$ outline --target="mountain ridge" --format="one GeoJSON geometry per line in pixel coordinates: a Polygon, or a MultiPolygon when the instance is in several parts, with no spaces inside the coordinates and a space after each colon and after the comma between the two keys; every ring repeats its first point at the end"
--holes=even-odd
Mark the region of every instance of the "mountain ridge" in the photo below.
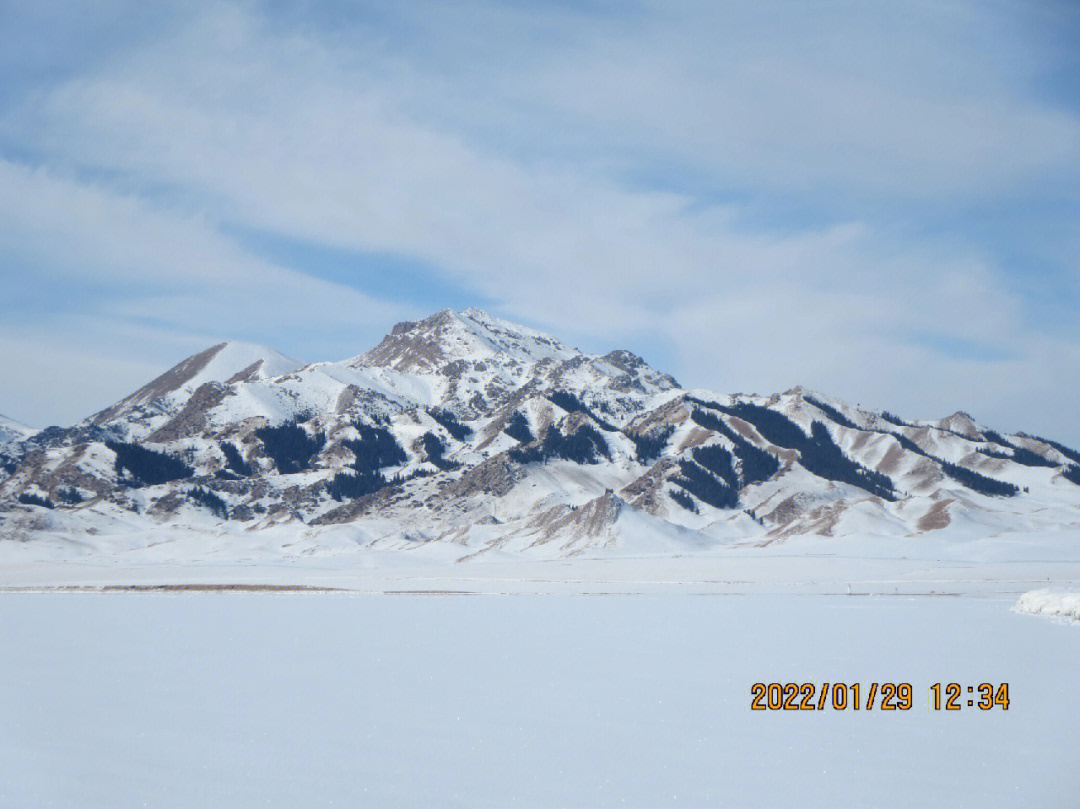
{"type": "Polygon", "coordinates": [[[188,358],[130,395],[70,428],[53,428],[5,444],[0,475],[0,537],[178,529],[248,534],[290,523],[315,537],[345,526],[360,547],[408,550],[434,543],[468,559],[506,553],[555,557],[681,548],[687,552],[733,543],[773,543],[804,535],[954,536],[959,539],[1080,523],[1080,455],[1062,444],[1020,433],[1004,436],[960,412],[936,421],[909,421],[798,387],[767,396],[689,390],[627,350],[587,355],[546,334],[468,308],[396,325],[375,348],[340,362],[303,363],[264,347],[222,342],[188,358]]]}

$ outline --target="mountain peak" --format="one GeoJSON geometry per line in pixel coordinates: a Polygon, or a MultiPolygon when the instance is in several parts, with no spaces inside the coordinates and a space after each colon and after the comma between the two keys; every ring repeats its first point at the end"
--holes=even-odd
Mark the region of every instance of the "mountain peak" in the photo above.
{"type": "Polygon", "coordinates": [[[377,347],[347,362],[352,367],[383,367],[407,373],[429,373],[458,360],[480,361],[499,355],[526,363],[546,359],[568,359],[581,354],[547,334],[493,316],[474,306],[459,312],[446,308],[422,320],[398,323],[377,347]]]}
{"type": "Polygon", "coordinates": [[[126,414],[138,407],[170,395],[189,395],[206,382],[229,383],[278,376],[303,367],[303,363],[265,346],[241,341],[226,341],[211,346],[185,359],[158,377],[110,407],[91,417],[93,423],[101,425],[126,414]]]}

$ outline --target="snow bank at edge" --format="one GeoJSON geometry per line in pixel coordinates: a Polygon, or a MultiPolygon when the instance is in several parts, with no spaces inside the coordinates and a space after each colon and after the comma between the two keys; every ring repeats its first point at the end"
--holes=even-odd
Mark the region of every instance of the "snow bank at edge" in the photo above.
{"type": "Polygon", "coordinates": [[[1060,618],[1080,623],[1080,593],[1063,592],[1044,589],[1024,593],[1017,602],[1015,606],[1016,611],[1028,614],[1060,618]]]}

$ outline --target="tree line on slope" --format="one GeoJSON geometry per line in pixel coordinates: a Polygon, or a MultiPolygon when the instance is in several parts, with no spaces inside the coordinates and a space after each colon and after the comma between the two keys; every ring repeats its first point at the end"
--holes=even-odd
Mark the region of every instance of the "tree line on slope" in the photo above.
{"type": "Polygon", "coordinates": [[[804,394],[803,399],[826,414],[836,423],[842,426],[854,429],[859,429],[857,425],[855,424],[837,409],[809,394],[804,394]]]}
{"type": "Polygon", "coordinates": [[[888,476],[867,468],[847,457],[833,440],[828,429],[822,422],[813,421],[809,436],[794,422],[781,413],[766,407],[749,403],[739,403],[729,406],[695,400],[699,403],[744,420],[753,425],[764,438],[775,445],[797,450],[799,454],[799,463],[810,472],[822,478],[853,485],[885,500],[894,501],[896,497],[893,482],[888,476]]]}
{"type": "Polygon", "coordinates": [[[24,492],[17,497],[18,502],[25,505],[30,505],[43,507],[49,509],[54,509],[54,503],[47,497],[43,497],[34,493],[24,492]]]}
{"type": "Polygon", "coordinates": [[[508,419],[504,428],[504,432],[521,444],[527,444],[536,439],[530,428],[528,420],[522,412],[518,411],[514,411],[508,419]]]}
{"type": "Polygon", "coordinates": [[[149,449],[137,444],[110,440],[105,442],[107,447],[115,453],[114,469],[121,478],[126,470],[130,477],[126,482],[130,485],[155,485],[175,480],[189,478],[194,475],[194,470],[182,460],[170,454],[149,449]]]}
{"type": "Polygon", "coordinates": [[[1056,463],[1030,450],[1016,445],[1009,441],[993,430],[983,430],[983,436],[989,441],[1011,450],[1011,454],[997,452],[987,448],[978,448],[978,452],[987,456],[1012,461],[1019,464],[1031,467],[1057,467],[1056,463]]]}
{"type": "MultiPolygon", "coordinates": [[[[734,465],[734,456],[726,449],[718,445],[707,445],[694,448],[691,452],[692,460],[680,460],[680,477],[671,478],[671,482],[685,490],[703,502],[721,509],[736,508],[739,503],[739,493],[740,479],[734,465]]],[[[674,498],[681,505],[686,506],[685,500],[674,498]]]]}
{"type": "Polygon", "coordinates": [[[581,424],[575,432],[568,435],[562,433],[555,424],[548,427],[542,439],[527,446],[519,446],[509,450],[509,457],[516,462],[524,464],[538,462],[559,458],[581,464],[597,464],[600,457],[610,458],[610,452],[603,436],[589,424],[581,424]]]}
{"type": "Polygon", "coordinates": [[[626,433],[635,446],[635,457],[640,463],[647,464],[656,460],[660,455],[674,431],[674,425],[666,425],[658,429],[642,433],[634,434],[626,433]]]}
{"type": "Polygon", "coordinates": [[[352,425],[358,434],[358,438],[342,440],[342,445],[353,451],[354,457],[352,468],[359,472],[374,472],[382,468],[406,463],[407,457],[406,453],[389,430],[382,427],[366,425],[355,421],[352,425]]]}
{"type": "Polygon", "coordinates": [[[472,434],[472,428],[460,422],[457,418],[455,414],[450,411],[437,408],[428,408],[426,412],[438,423],[445,428],[450,435],[458,441],[462,442],[468,439],[472,434]]]}
{"type": "Polygon", "coordinates": [[[380,470],[386,467],[402,464],[407,461],[407,455],[391,432],[383,427],[354,422],[353,426],[359,438],[343,440],[342,445],[353,451],[354,459],[351,465],[352,472],[337,472],[328,485],[328,492],[334,500],[354,499],[377,491],[387,486],[402,483],[403,479],[398,475],[388,480],[380,470]]]}
{"type": "Polygon", "coordinates": [[[691,412],[691,419],[701,426],[724,435],[733,444],[735,455],[739,458],[743,486],[767,480],[780,469],[780,464],[776,456],[756,446],[734,431],[715,414],[694,407],[691,412]]]}
{"type": "Polygon", "coordinates": [[[422,444],[428,461],[441,470],[445,471],[457,468],[458,464],[456,462],[444,457],[447,448],[445,442],[438,436],[431,432],[426,432],[422,437],[422,444]]]}
{"type": "Polygon", "coordinates": [[[902,433],[887,433],[898,441],[902,447],[910,451],[928,458],[941,466],[943,472],[949,477],[974,491],[992,496],[1015,496],[1020,491],[1015,485],[986,476],[974,471],[946,461],[925,451],[912,440],[902,433]]]}
{"type": "Polygon", "coordinates": [[[559,390],[552,390],[546,395],[550,401],[568,412],[580,412],[590,417],[603,429],[610,431],[617,431],[616,427],[600,417],[593,411],[577,396],[569,391],[559,390]]]}
{"type": "Polygon", "coordinates": [[[211,490],[200,487],[195,487],[188,490],[186,494],[189,500],[198,505],[207,508],[216,516],[223,520],[228,520],[228,508],[226,502],[221,497],[211,490]]]}
{"type": "MultiPolygon", "coordinates": [[[[739,501],[738,490],[720,480],[696,462],[684,459],[679,462],[681,476],[671,478],[671,482],[687,491],[703,502],[720,509],[736,508],[739,501]]],[[[682,505],[686,506],[683,500],[675,498],[682,505]]]]}
{"type": "Polygon", "coordinates": [[[311,435],[295,418],[280,425],[274,426],[265,426],[257,429],[253,432],[262,443],[265,452],[270,457],[278,471],[283,474],[290,474],[304,471],[310,468],[311,460],[325,446],[325,436],[321,431],[311,435]]]}
{"type": "Polygon", "coordinates": [[[249,463],[245,460],[239,448],[230,441],[221,442],[220,447],[225,458],[226,468],[237,475],[243,477],[247,477],[253,474],[253,469],[249,463]]]}

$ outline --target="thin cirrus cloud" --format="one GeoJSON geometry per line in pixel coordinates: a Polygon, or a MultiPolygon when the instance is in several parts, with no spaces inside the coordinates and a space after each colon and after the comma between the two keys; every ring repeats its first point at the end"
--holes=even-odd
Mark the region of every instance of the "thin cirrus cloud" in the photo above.
{"type": "Polygon", "coordinates": [[[987,4],[827,4],[814,11],[785,1],[741,5],[707,4],[696,8],[697,16],[672,13],[658,27],[632,32],[539,74],[530,88],[534,98],[579,116],[629,133],[625,141],[650,141],[733,182],[785,189],[834,187],[855,195],[896,194],[918,198],[969,193],[1001,193],[1035,176],[1060,181],[1076,178],[1080,127],[1075,111],[1051,107],[1020,92],[1044,59],[1045,39],[1027,40],[1017,33],[1046,9],[987,4]],[[1066,178],[1051,176],[1065,169],[1066,178]]]}
{"type": "MultiPolygon", "coordinates": [[[[1056,407],[1033,412],[1018,400],[1015,385],[1075,404],[1080,393],[1061,365],[1076,358],[1080,334],[1065,318],[1044,318],[1024,276],[1029,221],[1012,213],[1040,202],[1040,287],[1077,292],[1066,221],[1079,210],[1080,118],[1068,87],[1036,94],[1041,78],[1070,60],[1059,33],[1078,23],[1067,7],[970,4],[891,6],[832,4],[809,11],[799,4],[772,2],[745,6],[676,4],[572,7],[495,4],[374,6],[345,19],[319,18],[306,6],[225,3],[170,12],[167,23],[124,35],[106,57],[58,70],[56,78],[13,93],[0,114],[0,247],[18,287],[18,328],[58,324],[79,302],[35,300],[30,273],[87,289],[96,317],[67,319],[85,329],[153,328],[147,359],[217,336],[259,339],[289,353],[349,356],[397,319],[432,308],[424,287],[440,289],[455,302],[471,299],[599,349],[619,342],[667,360],[684,383],[766,392],[799,382],[920,417],[963,406],[1004,427],[1076,432],[1056,407]],[[985,237],[989,219],[1010,223],[985,237]]],[[[57,420],[86,414],[70,396],[54,405],[57,420]]],[[[119,396],[136,380],[118,370],[104,375],[119,396]]],[[[0,403],[19,402],[18,389],[41,381],[22,378],[0,403]]],[[[65,326],[55,325],[48,346],[61,344],[65,326]]]]}

